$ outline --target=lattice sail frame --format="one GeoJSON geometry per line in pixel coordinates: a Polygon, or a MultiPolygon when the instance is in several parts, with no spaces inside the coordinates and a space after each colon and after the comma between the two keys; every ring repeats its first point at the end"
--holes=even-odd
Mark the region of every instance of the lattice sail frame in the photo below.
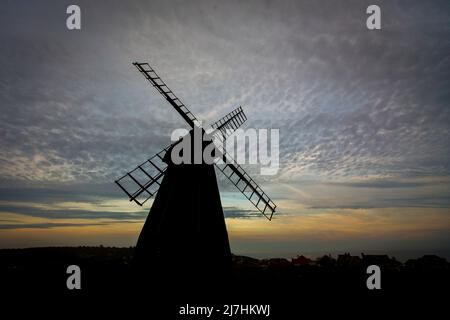
{"type": "Polygon", "coordinates": [[[225,150],[225,140],[232,132],[231,130],[227,130],[228,135],[227,136],[217,133],[217,131],[213,133],[215,139],[213,140],[216,146],[216,149],[219,154],[215,162],[216,166],[256,208],[261,213],[269,220],[271,220],[275,211],[276,207],[275,203],[270,198],[254,180],[250,176],[225,150]]]}
{"type": "Polygon", "coordinates": [[[259,212],[265,216],[269,220],[271,220],[276,209],[276,205],[254,180],[245,171],[241,166],[233,161],[234,160],[227,159],[227,162],[220,164],[216,163],[215,165],[236,187],[256,208],[259,212]]]}
{"type": "Polygon", "coordinates": [[[234,131],[238,129],[247,119],[247,118],[241,106],[240,106],[234,110],[217,121],[211,125],[212,129],[218,130],[226,137],[230,135],[234,131]]]}
{"type": "Polygon", "coordinates": [[[128,195],[130,201],[134,201],[141,206],[155,194],[158,190],[165,172],[167,168],[167,164],[163,160],[166,153],[171,147],[171,145],[161,151],[118,179],[114,182],[128,195]]]}
{"type": "Polygon", "coordinates": [[[170,103],[189,125],[193,128],[200,125],[199,121],[197,119],[193,114],[181,101],[172,91],[151,67],[148,63],[140,63],[134,62],[133,64],[150,83],[154,87],[158,90],[163,97],[170,103]]]}

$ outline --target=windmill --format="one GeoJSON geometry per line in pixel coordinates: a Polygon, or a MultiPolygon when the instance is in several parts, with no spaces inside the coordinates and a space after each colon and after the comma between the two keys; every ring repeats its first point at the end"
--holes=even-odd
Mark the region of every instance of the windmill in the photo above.
{"type": "MultiPolygon", "coordinates": [[[[171,150],[179,141],[168,146],[115,181],[131,201],[141,206],[156,194],[153,204],[136,245],[135,260],[139,264],[148,266],[155,263],[172,264],[175,260],[205,265],[215,268],[225,265],[231,261],[231,255],[227,231],[213,164],[174,164],[170,158],[171,150]]],[[[276,206],[268,196],[240,165],[235,162],[232,157],[222,150],[216,154],[224,161],[213,163],[238,189],[268,220],[272,219],[276,206]]],[[[160,93],[188,124],[192,132],[201,125],[193,114],[168,87],[149,64],[134,62],[133,64],[151,85],[160,93]]],[[[221,143],[235,130],[241,126],[247,119],[241,107],[239,107],[211,125],[214,137],[221,143]]]]}

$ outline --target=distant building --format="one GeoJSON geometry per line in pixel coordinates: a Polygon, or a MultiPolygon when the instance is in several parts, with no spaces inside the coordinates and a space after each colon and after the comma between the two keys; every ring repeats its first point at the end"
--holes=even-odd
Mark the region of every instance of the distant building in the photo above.
{"type": "Polygon", "coordinates": [[[351,253],[346,253],[342,255],[338,255],[337,262],[337,266],[340,267],[351,268],[355,268],[361,266],[361,262],[362,262],[361,258],[358,256],[353,256],[349,254],[351,253]]]}
{"type": "Polygon", "coordinates": [[[366,266],[372,265],[376,265],[382,268],[386,268],[393,269],[399,268],[403,265],[402,264],[394,258],[389,258],[389,256],[384,254],[382,255],[367,255],[363,253],[361,253],[362,259],[362,263],[366,266]]]}
{"type": "Polygon", "coordinates": [[[312,262],[312,260],[302,255],[301,255],[291,259],[291,263],[296,266],[306,266],[311,264],[312,262]]]}
{"type": "Polygon", "coordinates": [[[408,268],[415,268],[425,270],[445,270],[450,269],[450,265],[445,258],[442,258],[438,256],[434,255],[425,255],[421,258],[415,259],[411,259],[406,262],[405,265],[408,268]]]}
{"type": "Polygon", "coordinates": [[[281,258],[272,258],[270,259],[266,259],[262,260],[263,265],[265,265],[268,267],[286,267],[291,265],[291,264],[287,259],[281,258]]]}
{"type": "Polygon", "coordinates": [[[330,255],[325,255],[320,258],[319,257],[316,261],[316,264],[322,267],[328,268],[332,268],[336,266],[336,259],[334,258],[329,254],[330,255]]]}

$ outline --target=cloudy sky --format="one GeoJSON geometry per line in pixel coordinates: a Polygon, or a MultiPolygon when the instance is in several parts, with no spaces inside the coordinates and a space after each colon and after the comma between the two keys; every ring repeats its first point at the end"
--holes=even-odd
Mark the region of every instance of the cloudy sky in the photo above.
{"type": "Polygon", "coordinates": [[[248,119],[246,128],[278,128],[280,132],[280,170],[275,177],[253,176],[278,205],[278,216],[271,222],[253,214],[252,206],[231,186],[220,179],[220,188],[233,252],[258,256],[292,256],[298,253],[313,255],[342,252],[383,252],[406,257],[426,253],[436,253],[450,257],[450,6],[449,1],[376,1],[382,11],[382,31],[369,31],[366,27],[366,9],[371,1],[75,1],[81,8],[82,30],[69,32],[66,27],[66,7],[74,1],[15,1],[2,1],[0,15],[0,247],[22,247],[56,245],[134,245],[150,207],[133,206],[114,185],[115,179],[168,144],[173,129],[186,127],[183,121],[130,64],[134,61],[149,61],[172,89],[198,118],[210,123],[242,104],[248,119]]]}

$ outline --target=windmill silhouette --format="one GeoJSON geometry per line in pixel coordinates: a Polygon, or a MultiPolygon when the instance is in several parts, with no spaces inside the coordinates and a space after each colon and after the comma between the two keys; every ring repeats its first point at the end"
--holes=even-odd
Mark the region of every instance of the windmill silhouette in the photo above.
{"type": "MultiPolygon", "coordinates": [[[[213,165],[202,162],[201,164],[174,164],[171,160],[171,150],[180,140],[167,147],[115,181],[130,199],[141,206],[149,199],[156,194],[154,201],[137,243],[135,253],[135,261],[137,265],[148,267],[157,264],[164,267],[182,262],[195,268],[202,267],[209,270],[220,269],[231,263],[231,253],[217,181],[213,165]]],[[[222,161],[213,163],[267,219],[271,221],[276,206],[252,178],[226,152],[215,150],[216,154],[222,161]]],[[[158,91],[183,118],[191,128],[190,135],[200,128],[200,123],[193,114],[167,86],[148,63],[139,63],[132,63],[139,71],[158,91]]],[[[211,125],[213,136],[221,143],[247,120],[241,106],[211,125]]],[[[212,141],[205,141],[202,146],[205,148],[212,141]]]]}

